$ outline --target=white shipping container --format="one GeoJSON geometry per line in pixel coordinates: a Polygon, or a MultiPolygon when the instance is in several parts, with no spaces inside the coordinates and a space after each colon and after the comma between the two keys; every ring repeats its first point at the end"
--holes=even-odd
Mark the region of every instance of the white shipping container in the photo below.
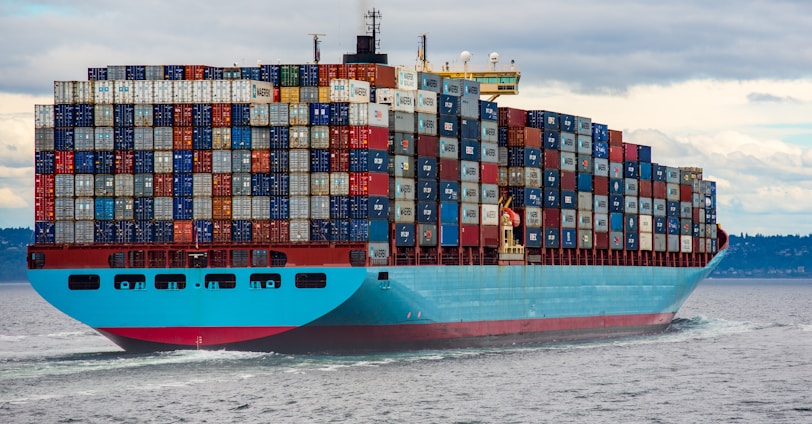
{"type": "Polygon", "coordinates": [[[250,80],[232,80],[231,99],[231,103],[273,103],[273,85],[269,82],[250,80]]]}
{"type": "Polygon", "coordinates": [[[133,81],[133,103],[143,105],[148,104],[150,105],[154,103],[154,96],[153,91],[154,85],[153,81],[143,80],[133,81]]]}
{"type": "Polygon", "coordinates": [[[310,128],[310,147],[316,149],[329,149],[329,126],[314,126],[310,128]]]}
{"type": "Polygon", "coordinates": [[[75,81],[74,83],[73,102],[76,104],[94,104],[94,94],[93,81],[75,81]]]}
{"type": "Polygon", "coordinates": [[[212,80],[211,99],[212,103],[230,103],[232,98],[231,90],[232,86],[231,80],[212,80]]]}
{"type": "Polygon", "coordinates": [[[115,184],[114,183],[114,176],[107,174],[94,174],[94,192],[95,196],[113,196],[115,184]]]}
{"type": "Polygon", "coordinates": [[[460,223],[468,225],[479,225],[480,221],[479,210],[480,212],[480,205],[473,203],[461,203],[460,208],[460,223]]]}
{"type": "Polygon", "coordinates": [[[398,223],[410,223],[415,222],[415,216],[416,214],[414,201],[406,200],[395,200],[393,209],[394,221],[398,223]]]}
{"type": "Polygon", "coordinates": [[[641,233],[653,233],[653,220],[652,216],[648,215],[639,215],[639,228],[641,233]]]}
{"type": "MultiPolygon", "coordinates": [[[[157,80],[153,82],[153,103],[160,104],[169,104],[174,103],[174,81],[170,80],[157,80]]],[[[228,81],[229,85],[230,87],[230,81],[228,81]]]]}
{"type": "Polygon", "coordinates": [[[138,127],[134,129],[134,150],[154,150],[153,133],[154,129],[151,127],[138,127]]]}
{"type": "Polygon", "coordinates": [[[415,107],[416,89],[412,90],[396,89],[393,94],[394,94],[394,98],[392,103],[390,109],[394,111],[399,111],[411,113],[415,113],[415,107]]]}
{"type": "Polygon", "coordinates": [[[231,139],[231,127],[216,127],[212,129],[212,133],[213,149],[230,149],[232,144],[231,139]]]}
{"type": "Polygon", "coordinates": [[[693,251],[693,237],[691,236],[682,235],[681,237],[680,235],[680,252],[685,253],[692,253],[693,251]]]}
{"type": "Polygon", "coordinates": [[[270,197],[266,196],[251,196],[251,218],[255,220],[265,220],[270,218],[270,197]]]}
{"type": "Polygon", "coordinates": [[[295,172],[289,174],[289,195],[294,196],[298,195],[305,196],[310,195],[310,174],[302,172],[295,172]]]}
{"type": "Polygon", "coordinates": [[[92,220],[95,218],[94,209],[95,202],[93,197],[77,197],[75,200],[75,210],[74,212],[76,220],[92,220]]]}
{"type": "Polygon", "coordinates": [[[250,196],[232,196],[232,219],[237,220],[250,220],[252,216],[252,201],[250,196]]]}
{"type": "Polygon", "coordinates": [[[54,128],[54,105],[35,105],[34,109],[35,113],[35,128],[54,128]]]}
{"type": "Polygon", "coordinates": [[[415,180],[411,178],[393,178],[395,179],[390,179],[392,186],[390,186],[395,199],[398,200],[415,200],[415,193],[416,189],[415,184],[415,180]]]}
{"type": "Polygon", "coordinates": [[[228,173],[232,172],[232,167],[231,163],[232,157],[231,152],[227,150],[213,150],[212,153],[212,173],[228,173]]]}
{"type": "Polygon", "coordinates": [[[578,229],[593,230],[593,215],[591,211],[578,211],[577,215],[578,219],[578,229]]]}
{"type": "Polygon", "coordinates": [[[130,220],[134,219],[134,199],[131,197],[116,197],[114,203],[114,216],[116,220],[130,220]]]}
{"type": "Polygon", "coordinates": [[[481,121],[480,124],[481,129],[481,133],[480,137],[482,142],[494,143],[498,143],[498,123],[489,121],[481,121]]]}
{"type": "Polygon", "coordinates": [[[54,81],[54,104],[74,104],[74,81],[54,81]]]}
{"type": "Polygon", "coordinates": [[[375,103],[352,103],[349,107],[349,124],[361,126],[366,125],[377,127],[388,127],[389,123],[389,111],[387,106],[375,103]]]}
{"type": "Polygon", "coordinates": [[[100,80],[102,81],[93,81],[93,95],[95,104],[114,104],[115,95],[114,97],[115,88],[114,81],[100,80]]]}
{"type": "Polygon", "coordinates": [[[368,103],[370,102],[370,86],[369,82],[363,81],[343,79],[334,79],[330,81],[330,102],[368,103]]]}
{"type": "Polygon", "coordinates": [[[330,195],[335,196],[347,196],[349,193],[349,172],[331,172],[330,175],[330,195]]]}
{"type": "Polygon", "coordinates": [[[95,179],[93,174],[76,174],[74,180],[74,192],[76,196],[94,196],[94,183],[95,179]]]}
{"type": "Polygon", "coordinates": [[[310,157],[309,150],[303,149],[291,149],[289,152],[289,172],[309,172],[310,168],[310,157]]]}
{"type": "Polygon", "coordinates": [[[114,195],[119,197],[126,196],[133,196],[134,191],[134,187],[133,174],[117,174],[114,176],[115,182],[114,195]]]}
{"type": "Polygon", "coordinates": [[[160,151],[156,150],[153,155],[153,169],[155,173],[173,173],[173,151],[160,151]]]}
{"type": "Polygon", "coordinates": [[[653,251],[653,233],[639,233],[639,249],[643,251],[653,251]]]}
{"type": "Polygon", "coordinates": [[[311,204],[310,207],[310,219],[330,219],[330,201],[329,196],[323,195],[325,196],[314,196],[310,197],[311,204]]]}
{"type": "Polygon", "coordinates": [[[523,220],[526,226],[530,228],[541,228],[542,222],[541,207],[525,207],[523,220]]]}
{"type": "Polygon", "coordinates": [[[417,90],[418,86],[418,74],[416,70],[412,70],[407,68],[400,67],[397,69],[396,80],[396,84],[398,89],[407,90],[417,90]]]}
{"type": "Polygon", "coordinates": [[[289,105],[286,103],[274,103],[269,105],[269,125],[274,126],[289,126],[289,105]]]}
{"type": "Polygon", "coordinates": [[[134,85],[135,81],[127,80],[114,80],[114,97],[113,102],[117,104],[130,104],[134,103],[135,90],[134,85]]]}
{"type": "Polygon", "coordinates": [[[56,221],[54,227],[54,240],[56,244],[73,244],[75,241],[75,221],[56,221]]]}
{"type": "Polygon", "coordinates": [[[135,104],[134,107],[134,127],[152,127],[153,123],[153,104],[135,104]]]}
{"type": "Polygon", "coordinates": [[[289,226],[289,233],[291,242],[308,242],[310,237],[310,225],[309,220],[305,219],[291,219],[289,226]]]}
{"type": "Polygon", "coordinates": [[[193,196],[206,196],[210,197],[212,194],[212,174],[206,173],[193,173],[193,196]]]}
{"type": "Polygon", "coordinates": [[[154,130],[153,136],[154,150],[173,150],[173,127],[155,127],[154,130]]]}
{"type": "Polygon", "coordinates": [[[114,121],[113,104],[95,104],[94,107],[94,125],[97,127],[111,127],[114,125],[114,121]]]}
{"type": "Polygon", "coordinates": [[[55,197],[74,197],[74,174],[56,174],[54,178],[55,197]]]}
{"type": "Polygon", "coordinates": [[[212,80],[194,80],[192,86],[192,99],[194,103],[213,103],[213,91],[212,80]]]}
{"type": "MultiPolygon", "coordinates": [[[[310,147],[310,127],[304,126],[292,126],[289,130],[289,149],[306,149],[310,147]]],[[[308,159],[309,162],[309,156],[308,159]]]]}
{"type": "Polygon", "coordinates": [[[460,180],[464,182],[478,182],[480,178],[480,169],[479,162],[471,161],[460,161],[460,180]]]}
{"type": "Polygon", "coordinates": [[[437,114],[437,93],[435,92],[424,90],[416,90],[416,103],[414,108],[416,112],[420,112],[433,114],[437,114]]]}
{"type": "Polygon", "coordinates": [[[112,127],[95,127],[95,150],[100,151],[112,151],[114,148],[114,138],[113,136],[114,132],[112,127]]]}
{"type": "MultiPolygon", "coordinates": [[[[329,173],[324,172],[322,173],[314,173],[310,174],[310,194],[314,196],[321,196],[330,194],[330,178],[329,173]]],[[[313,217],[313,219],[321,219],[317,218],[313,217]]]]}
{"type": "Polygon", "coordinates": [[[250,126],[268,126],[269,124],[268,104],[255,103],[249,105],[250,111],[250,126]]]}
{"type": "Polygon", "coordinates": [[[193,80],[173,80],[173,102],[177,104],[178,103],[188,104],[189,103],[193,103],[193,80]]]}
{"type": "Polygon", "coordinates": [[[391,105],[394,101],[394,93],[395,89],[391,88],[377,88],[375,95],[376,103],[380,104],[391,105]]]}
{"type": "Polygon", "coordinates": [[[304,103],[290,103],[288,107],[288,125],[295,126],[304,126],[309,125],[309,108],[308,104],[304,103]]]}
{"type": "Polygon", "coordinates": [[[155,220],[173,220],[173,197],[155,197],[153,204],[153,214],[155,220]]]}
{"type": "Polygon", "coordinates": [[[480,204],[481,212],[480,210],[481,225],[499,225],[499,208],[497,204],[480,204]]]}
{"type": "Polygon", "coordinates": [[[83,220],[74,222],[74,243],[81,244],[90,244],[94,242],[94,222],[89,220],[83,220]]]}
{"type": "Polygon", "coordinates": [[[309,219],[310,212],[309,207],[310,205],[309,196],[290,196],[289,203],[289,216],[291,220],[298,219],[309,219]]]}

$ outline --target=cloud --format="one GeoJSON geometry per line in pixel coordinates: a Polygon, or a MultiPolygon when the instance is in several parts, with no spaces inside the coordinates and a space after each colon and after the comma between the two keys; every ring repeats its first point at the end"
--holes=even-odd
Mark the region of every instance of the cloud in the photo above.
{"type": "Polygon", "coordinates": [[[772,103],[800,103],[800,101],[794,98],[790,97],[782,97],[767,93],[750,93],[747,97],[748,101],[755,103],[763,102],[772,103]]]}
{"type": "Polygon", "coordinates": [[[0,209],[18,209],[28,207],[29,203],[19,194],[14,191],[10,188],[0,188],[0,209]]]}

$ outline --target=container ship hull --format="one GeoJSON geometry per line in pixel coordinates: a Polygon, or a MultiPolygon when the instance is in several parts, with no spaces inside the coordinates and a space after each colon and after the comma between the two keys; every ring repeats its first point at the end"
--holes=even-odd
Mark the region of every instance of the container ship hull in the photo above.
{"type": "MultiPolygon", "coordinates": [[[[241,270],[227,269],[161,269],[186,276],[187,290],[118,290],[111,288],[76,293],[63,284],[69,274],[86,273],[92,270],[31,270],[28,277],[41,296],[70,316],[89,325],[129,352],[186,349],[228,349],[292,353],[311,352],[341,353],[429,348],[472,347],[582,339],[651,333],[665,330],[684,301],[725,255],[719,253],[705,268],[601,266],[438,266],[283,268],[241,270]],[[306,271],[324,274],[327,282],[322,288],[300,289],[284,282],[306,271]],[[234,273],[238,284],[233,290],[206,288],[204,274],[234,273]],[[256,272],[279,273],[282,283],[278,288],[264,288],[248,283],[256,272]]],[[[102,281],[114,279],[115,270],[96,270],[102,281]]]]}

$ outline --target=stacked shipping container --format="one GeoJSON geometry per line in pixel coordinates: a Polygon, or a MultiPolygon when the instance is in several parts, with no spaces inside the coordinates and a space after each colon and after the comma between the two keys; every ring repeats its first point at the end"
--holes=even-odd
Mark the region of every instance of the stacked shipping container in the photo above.
{"type": "Polygon", "coordinates": [[[387,259],[391,247],[424,249],[470,247],[496,248],[499,244],[499,198],[510,196],[512,207],[521,212],[520,241],[528,248],[681,252],[716,252],[715,183],[703,181],[700,170],[665,167],[651,162],[651,148],[622,142],[622,134],[585,118],[551,112],[498,108],[496,103],[479,100],[479,83],[380,65],[266,65],[243,68],[188,66],[114,66],[88,69],[89,81],[54,82],[54,105],[36,105],[36,242],[61,244],[152,243],[368,243],[373,257],[387,259]]]}

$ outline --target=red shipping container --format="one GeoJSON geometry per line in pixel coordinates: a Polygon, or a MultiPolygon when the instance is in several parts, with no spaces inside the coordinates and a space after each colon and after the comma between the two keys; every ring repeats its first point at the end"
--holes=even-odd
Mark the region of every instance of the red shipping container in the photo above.
{"type": "Polygon", "coordinates": [[[187,80],[203,80],[205,76],[205,71],[208,66],[202,65],[186,65],[184,68],[184,78],[187,80]]]}
{"type": "Polygon", "coordinates": [[[544,169],[555,170],[560,169],[560,152],[556,150],[544,150],[544,169]]]}
{"type": "Polygon", "coordinates": [[[349,172],[349,150],[330,150],[330,172],[349,172]]]}
{"type": "Polygon", "coordinates": [[[498,165],[490,163],[481,163],[480,168],[480,175],[481,183],[488,184],[498,184],[498,165]]]}
{"type": "Polygon", "coordinates": [[[693,201],[692,200],[692,186],[690,185],[680,185],[680,201],[687,202],[693,201]]]}
{"type": "Polygon", "coordinates": [[[466,224],[460,226],[460,246],[479,246],[480,240],[480,236],[479,225],[474,225],[466,224]]]}
{"type": "Polygon", "coordinates": [[[212,127],[226,127],[231,126],[231,103],[217,103],[212,105],[212,127]]]}
{"type": "Polygon", "coordinates": [[[609,146],[609,161],[614,162],[624,162],[624,152],[622,146],[609,146]]]}
{"type": "Polygon", "coordinates": [[[695,223],[698,222],[700,222],[700,209],[698,208],[693,208],[692,211],[692,218],[695,223]]]}
{"type": "Polygon", "coordinates": [[[54,221],[55,215],[55,197],[45,197],[35,196],[35,221],[54,221]]]}
{"type": "Polygon", "coordinates": [[[350,128],[347,126],[329,126],[329,144],[331,150],[342,150],[349,149],[350,128]]]}
{"type": "MultiPolygon", "coordinates": [[[[369,148],[369,134],[370,136],[369,126],[349,126],[349,148],[354,149],[365,149],[369,148]]],[[[387,149],[388,147],[388,134],[387,136],[387,149]]]]}
{"type": "Polygon", "coordinates": [[[658,199],[666,199],[667,193],[667,183],[663,182],[658,182],[654,181],[652,185],[653,185],[653,198],[658,199]]]}
{"type": "Polygon", "coordinates": [[[524,147],[525,143],[525,128],[521,127],[514,127],[508,128],[507,135],[507,142],[509,147],[524,147]]]}
{"type": "Polygon", "coordinates": [[[346,73],[346,79],[358,79],[357,76],[357,66],[354,64],[344,64],[344,69],[346,73]]]}
{"type": "Polygon", "coordinates": [[[416,144],[417,152],[418,156],[429,157],[438,157],[438,149],[439,137],[426,135],[418,135],[416,144]]]}
{"type": "Polygon", "coordinates": [[[169,173],[165,173],[163,174],[154,174],[153,181],[153,192],[155,197],[169,197],[173,196],[173,174],[169,173]]]}
{"type": "Polygon", "coordinates": [[[212,173],[212,150],[195,150],[193,153],[193,172],[198,173],[212,173]]]}
{"type": "Polygon", "coordinates": [[[389,188],[389,181],[388,174],[364,172],[358,172],[349,174],[349,194],[355,196],[388,196],[389,188]]]}
{"type": "Polygon", "coordinates": [[[193,228],[192,221],[186,220],[175,220],[173,225],[174,241],[176,243],[191,243],[193,240],[193,228]]]}
{"type": "Polygon", "coordinates": [[[213,196],[212,199],[212,219],[229,220],[232,218],[232,198],[224,196],[213,196]]]}
{"type": "Polygon", "coordinates": [[[439,172],[440,180],[453,181],[459,181],[459,161],[454,159],[439,159],[439,172]]]}
{"type": "Polygon", "coordinates": [[[48,174],[36,174],[35,177],[35,198],[44,197],[55,197],[55,179],[54,175],[48,174]]]}
{"type": "Polygon", "coordinates": [[[638,161],[638,145],[629,143],[623,143],[624,155],[624,160],[629,161],[638,161]]]}
{"type": "Polygon", "coordinates": [[[285,220],[270,220],[270,233],[271,243],[285,243],[289,242],[290,238],[289,233],[289,221],[285,220]]]}
{"type": "Polygon", "coordinates": [[[370,126],[369,128],[368,145],[369,149],[386,150],[388,149],[389,137],[389,132],[388,128],[370,126]]]}
{"type": "Polygon", "coordinates": [[[526,110],[518,109],[515,108],[499,107],[498,112],[499,116],[498,125],[508,127],[525,127],[527,120],[527,114],[526,110]]]}
{"type": "Polygon", "coordinates": [[[576,172],[572,171],[560,171],[560,183],[561,189],[566,190],[576,190],[577,186],[577,176],[576,172]]]}
{"type": "Polygon", "coordinates": [[[281,91],[280,87],[274,86],[273,89],[273,101],[277,103],[281,102],[281,91]]]}
{"type": "Polygon", "coordinates": [[[542,134],[542,130],[537,128],[528,127],[524,130],[525,132],[524,139],[524,147],[530,147],[541,148],[542,134]]]}
{"type": "Polygon", "coordinates": [[[114,172],[116,174],[132,174],[134,171],[134,151],[115,151],[114,156],[115,167],[114,172]]]}
{"type": "Polygon", "coordinates": [[[561,209],[557,208],[543,208],[543,228],[560,228],[561,222],[561,209]]]}
{"type": "Polygon", "coordinates": [[[609,250],[609,233],[594,233],[593,240],[595,248],[601,250],[609,250]]]}
{"type": "Polygon", "coordinates": [[[610,129],[608,131],[609,142],[610,146],[622,146],[623,141],[622,132],[618,130],[614,130],[610,129]]]}
{"type": "Polygon", "coordinates": [[[270,150],[251,150],[251,173],[270,173],[270,150]]]}
{"type": "Polygon", "coordinates": [[[652,181],[642,180],[639,183],[639,189],[638,187],[640,197],[652,197],[652,181]]]}
{"type": "Polygon", "coordinates": [[[266,220],[259,220],[255,221],[252,221],[252,241],[256,243],[270,243],[271,239],[270,235],[271,233],[270,221],[266,220]]]}
{"type": "Polygon", "coordinates": [[[609,191],[609,177],[595,176],[593,178],[593,193],[596,195],[608,195],[609,191]]]}
{"type": "Polygon", "coordinates": [[[173,149],[178,150],[193,150],[193,127],[177,127],[173,127],[173,149]]]}
{"type": "Polygon", "coordinates": [[[74,151],[54,151],[55,174],[74,174],[74,151]]]}
{"type": "Polygon", "coordinates": [[[213,224],[212,234],[214,243],[231,243],[232,224],[230,219],[220,220],[222,219],[215,219],[212,224],[213,224]]]}
{"type": "Polygon", "coordinates": [[[486,247],[499,247],[499,226],[486,226],[484,225],[480,227],[480,245],[486,247]]]}
{"type": "Polygon", "coordinates": [[[232,196],[232,178],[231,174],[212,174],[212,196],[232,196]]]}
{"type": "Polygon", "coordinates": [[[330,80],[337,77],[337,72],[334,68],[339,65],[329,64],[318,64],[319,74],[319,78],[318,85],[321,87],[325,87],[329,86],[330,80]],[[331,78],[331,74],[333,75],[331,78]]]}
{"type": "Polygon", "coordinates": [[[175,104],[173,110],[173,120],[174,126],[189,126],[189,127],[193,125],[193,108],[191,104],[175,104]]]}

